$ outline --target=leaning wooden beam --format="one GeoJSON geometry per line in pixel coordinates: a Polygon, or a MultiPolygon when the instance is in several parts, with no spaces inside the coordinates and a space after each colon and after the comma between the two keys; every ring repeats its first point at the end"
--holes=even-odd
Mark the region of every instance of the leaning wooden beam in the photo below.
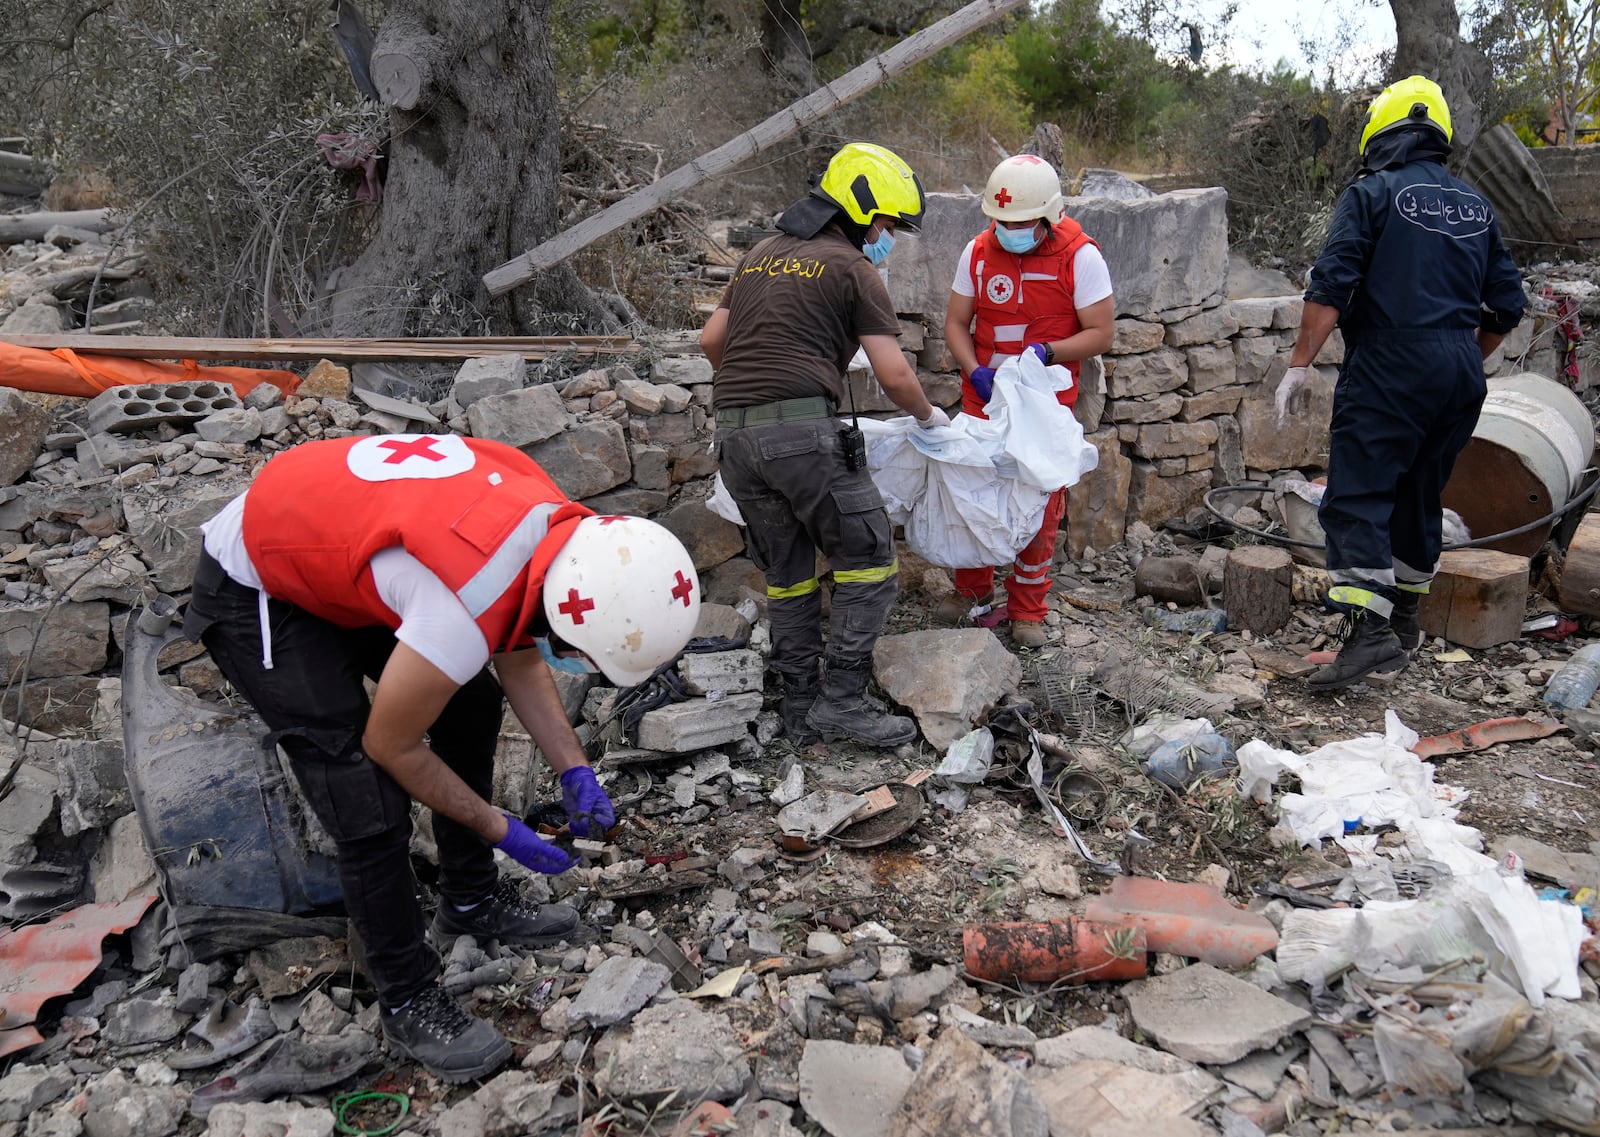
{"type": "Polygon", "coordinates": [[[149,359],[238,360],[258,361],[309,360],[396,361],[424,359],[462,359],[515,353],[533,361],[568,351],[580,356],[634,354],[638,349],[629,337],[501,337],[385,339],[336,338],[318,339],[243,339],[76,334],[70,335],[14,335],[0,338],[13,345],[50,351],[62,349],[96,354],[149,359]]]}
{"type": "Polygon", "coordinates": [[[109,209],[92,209],[54,212],[34,212],[0,216],[0,245],[17,243],[27,240],[41,240],[49,229],[58,225],[99,233],[107,232],[121,224],[112,220],[113,211],[109,209]]]}
{"type": "Polygon", "coordinates": [[[604,209],[570,229],[485,274],[482,281],[491,296],[499,296],[532,280],[535,276],[702,181],[735,166],[867,92],[889,78],[1023,4],[1024,0],[975,0],[962,9],[911,36],[730,141],[671,172],[647,188],[604,209]]]}

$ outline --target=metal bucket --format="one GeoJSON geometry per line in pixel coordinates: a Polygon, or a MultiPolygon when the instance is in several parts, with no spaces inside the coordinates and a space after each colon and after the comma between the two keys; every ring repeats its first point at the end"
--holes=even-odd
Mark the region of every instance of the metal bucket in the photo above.
{"type": "MultiPolygon", "coordinates": [[[[1475,538],[1516,529],[1561,508],[1576,492],[1595,451],[1594,423],[1582,402],[1565,385],[1539,374],[1521,373],[1489,379],[1487,397],[1472,438],[1455,463],[1453,474],[1442,495],[1444,506],[1459,513],[1475,538]]],[[[1553,522],[1486,547],[1528,557],[1537,552],[1550,533],[1553,522]]]]}

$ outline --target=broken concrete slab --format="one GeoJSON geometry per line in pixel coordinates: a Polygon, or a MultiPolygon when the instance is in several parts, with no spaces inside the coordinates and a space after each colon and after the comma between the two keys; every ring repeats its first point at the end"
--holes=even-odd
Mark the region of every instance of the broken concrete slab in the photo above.
{"type": "Polygon", "coordinates": [[[1105,1060],[1136,1069],[1157,1074],[1181,1074],[1200,1069],[1191,1062],[1124,1038],[1114,1030],[1101,1026],[1078,1027],[1064,1034],[1039,1040],[1034,1047],[1035,1062],[1041,1067],[1059,1067],[1090,1060],[1105,1060]]]}
{"type": "Polygon", "coordinates": [[[727,1015],[704,1011],[691,1000],[678,999],[643,1010],[633,1020],[630,1036],[619,1043],[609,1063],[595,1076],[599,1091],[624,1100],[655,1103],[675,1092],[682,1101],[731,1101],[742,1093],[752,1073],[727,1015]]]}
{"type": "Polygon", "coordinates": [[[763,689],[765,660],[757,650],[738,649],[724,652],[694,652],[684,654],[678,661],[677,670],[690,694],[704,696],[716,691],[728,694],[759,692],[763,689]]]}
{"type": "Polygon", "coordinates": [[[69,1092],[75,1084],[75,1078],[62,1066],[36,1066],[19,1064],[0,1078],[0,1123],[25,1121],[34,1112],[51,1104],[69,1092]]]}
{"type": "Polygon", "coordinates": [[[800,1064],[800,1104],[810,1119],[817,1122],[833,1137],[886,1137],[891,1119],[917,1076],[896,1049],[826,1040],[813,1040],[806,1042],[800,1064]]]}
{"type": "Polygon", "coordinates": [[[1250,1092],[1263,1101],[1269,1101],[1277,1091],[1290,1064],[1304,1053],[1304,1048],[1297,1045],[1291,1045],[1276,1049],[1259,1050],[1229,1064],[1213,1067],[1214,1072],[1225,1080],[1250,1092]]]}
{"type": "Polygon", "coordinates": [[[1489,848],[1496,858],[1502,858],[1511,851],[1522,858],[1524,872],[1528,875],[1556,882],[1564,888],[1577,889],[1584,887],[1600,888],[1600,856],[1590,853],[1567,852],[1524,835],[1496,838],[1489,848]]]}
{"type": "Polygon", "coordinates": [[[749,725],[761,712],[763,696],[757,691],[731,695],[717,700],[696,699],[672,704],[647,712],[640,720],[638,739],[640,747],[652,750],[686,753],[740,740],[749,735],[749,725]]]}
{"type": "Polygon", "coordinates": [[[207,1116],[206,1137],[331,1137],[335,1130],[335,1117],[329,1109],[304,1105],[288,1101],[273,1102],[231,1102],[218,1104],[207,1116]]]}
{"type": "Polygon", "coordinates": [[[575,1024],[585,1022],[594,1027],[605,1027],[626,1021],[633,1016],[667,985],[671,978],[671,971],[661,964],[629,956],[614,956],[606,959],[589,976],[582,991],[575,997],[569,1011],[569,1020],[575,1024]]]}
{"type": "Polygon", "coordinates": [[[1193,1117],[1222,1091],[1222,1082],[1197,1068],[1181,1073],[1155,1073],[1101,1059],[1087,1059],[1059,1068],[1035,1068],[1029,1071],[1028,1082],[1049,1112],[1051,1137],[1088,1137],[1109,1124],[1129,1123],[1150,1127],[1193,1117]]]}
{"type": "Polygon", "coordinates": [[[939,1015],[941,1026],[947,1029],[958,1029],[983,1046],[1001,1049],[1032,1049],[1038,1041],[1035,1033],[1023,1025],[995,1022],[955,1004],[947,1004],[940,1008],[939,1015]]]}
{"type": "Polygon", "coordinates": [[[879,638],[874,651],[874,675],[889,697],[911,711],[928,743],[941,751],[971,730],[973,722],[983,711],[1017,689],[1023,675],[1020,662],[991,631],[981,628],[927,630],[879,638]]]}
{"type": "Polygon", "coordinates": [[[513,1070],[499,1074],[467,1098],[452,1105],[439,1119],[439,1137],[488,1137],[493,1134],[539,1133],[545,1131],[544,1121],[554,1105],[560,1089],[559,1083],[542,1081],[529,1071],[513,1070]]]}
{"type": "Polygon", "coordinates": [[[1233,1062],[1256,1050],[1273,1047],[1291,1032],[1301,1029],[1311,1021],[1309,1013],[1215,967],[1200,962],[1168,975],[1130,983],[1125,989],[1130,1012],[1137,1027],[1169,1052],[1199,1063],[1218,1064],[1233,1062]]]}
{"type": "Polygon", "coordinates": [[[996,1059],[959,1030],[947,1029],[940,1034],[890,1121],[887,1137],[928,1137],[935,1134],[961,1134],[965,1137],[1050,1137],[1049,1112],[1021,1074],[996,1059]]]}

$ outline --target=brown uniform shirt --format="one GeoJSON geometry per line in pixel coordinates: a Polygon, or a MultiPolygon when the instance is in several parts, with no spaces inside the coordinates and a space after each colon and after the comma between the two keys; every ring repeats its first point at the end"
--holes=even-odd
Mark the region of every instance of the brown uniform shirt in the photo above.
{"type": "Polygon", "coordinates": [[[845,399],[843,375],[863,335],[898,335],[899,323],[886,286],[864,254],[839,233],[826,229],[814,238],[801,239],[782,233],[758,243],[739,263],[718,305],[729,310],[726,344],[713,387],[714,407],[719,410],[822,395],[843,406],[845,399]]]}

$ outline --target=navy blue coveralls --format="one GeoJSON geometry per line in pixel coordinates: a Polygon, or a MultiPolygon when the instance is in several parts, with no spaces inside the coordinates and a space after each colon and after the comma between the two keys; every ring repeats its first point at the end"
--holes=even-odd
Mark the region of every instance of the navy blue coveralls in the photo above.
{"type": "Polygon", "coordinates": [[[1458,455],[1470,439],[1487,391],[1476,329],[1502,336],[1518,324],[1526,301],[1519,272],[1505,247],[1489,202],[1431,158],[1415,158],[1359,177],[1342,192],[1325,246],[1312,270],[1305,299],[1337,308],[1346,349],[1333,400],[1328,483],[1318,516],[1327,536],[1327,563],[1334,586],[1328,599],[1338,608],[1366,608],[1387,619],[1402,591],[1427,593],[1443,546],[1441,494],[1458,455]]]}

